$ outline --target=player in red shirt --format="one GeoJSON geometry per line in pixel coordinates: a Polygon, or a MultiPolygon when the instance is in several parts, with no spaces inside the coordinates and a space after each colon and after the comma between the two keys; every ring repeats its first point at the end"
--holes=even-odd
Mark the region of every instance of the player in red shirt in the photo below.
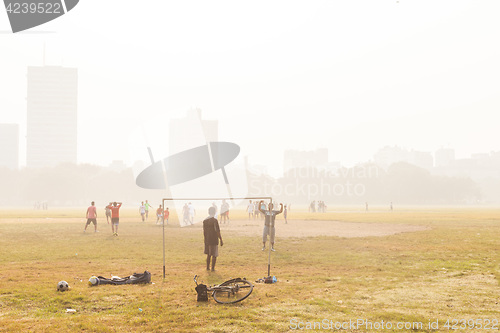
{"type": "Polygon", "coordinates": [[[92,205],[88,207],[86,215],[87,221],[86,226],[85,224],[84,232],[86,232],[86,230],[90,223],[92,223],[94,224],[95,232],[99,232],[97,230],[97,212],[94,201],[92,201],[91,204],[92,205]]]}
{"type": "Polygon", "coordinates": [[[109,208],[111,210],[112,230],[114,236],[118,236],[119,215],[119,210],[122,204],[121,202],[119,203],[115,202],[111,205],[108,205],[107,208],[109,208]]]}
{"type": "Polygon", "coordinates": [[[169,214],[169,208],[167,207],[164,212],[163,218],[165,223],[165,220],[167,225],[168,225],[169,216],[170,212],[169,214]]]}
{"type": "Polygon", "coordinates": [[[158,209],[157,208],[156,212],[157,217],[156,224],[163,223],[163,210],[161,204],[158,209]]]}

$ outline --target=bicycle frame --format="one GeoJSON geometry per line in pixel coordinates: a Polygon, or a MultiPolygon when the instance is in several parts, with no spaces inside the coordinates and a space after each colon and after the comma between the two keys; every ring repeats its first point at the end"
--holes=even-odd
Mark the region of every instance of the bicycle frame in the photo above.
{"type": "MultiPolygon", "coordinates": [[[[213,297],[216,302],[225,304],[234,303],[241,301],[245,299],[250,295],[253,290],[253,285],[245,279],[235,278],[214,286],[207,286],[207,292],[211,292],[211,296],[213,297]],[[227,296],[221,298],[221,296],[226,294],[227,292],[227,296]]],[[[197,275],[194,276],[194,281],[198,288],[197,275]]]]}

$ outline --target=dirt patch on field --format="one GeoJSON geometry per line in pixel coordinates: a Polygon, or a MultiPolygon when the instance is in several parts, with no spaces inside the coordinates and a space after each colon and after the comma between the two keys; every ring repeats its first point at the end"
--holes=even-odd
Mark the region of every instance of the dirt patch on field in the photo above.
{"type": "MultiPolygon", "coordinates": [[[[327,236],[334,236],[350,238],[355,237],[384,236],[407,232],[414,232],[429,229],[423,226],[391,224],[371,223],[355,223],[335,221],[301,220],[289,220],[286,225],[283,220],[276,223],[276,234],[280,237],[304,237],[327,236]]],[[[250,236],[262,235],[264,222],[260,220],[231,220],[230,224],[220,224],[222,230],[227,231],[233,231],[239,234],[250,236]]]]}

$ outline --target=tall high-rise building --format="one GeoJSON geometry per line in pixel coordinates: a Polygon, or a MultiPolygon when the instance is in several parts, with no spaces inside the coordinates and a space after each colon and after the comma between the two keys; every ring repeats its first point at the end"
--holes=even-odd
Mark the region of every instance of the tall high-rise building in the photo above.
{"type": "Polygon", "coordinates": [[[12,169],[18,169],[19,165],[19,125],[15,124],[0,124],[0,167],[6,167],[12,169]]]}
{"type": "Polygon", "coordinates": [[[77,163],[77,108],[78,76],[76,68],[67,68],[59,66],[44,66],[42,67],[28,67],[27,102],[27,142],[26,161],[27,167],[48,167],[67,162],[77,163]]]}

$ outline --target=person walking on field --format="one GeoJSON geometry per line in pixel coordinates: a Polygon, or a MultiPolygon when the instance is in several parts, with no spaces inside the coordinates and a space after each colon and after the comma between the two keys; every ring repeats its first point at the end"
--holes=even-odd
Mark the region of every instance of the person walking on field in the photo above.
{"type": "Polygon", "coordinates": [[[145,207],[145,211],[146,221],[148,218],[149,208],[153,207],[148,203],[148,200],[146,200],[144,205],[145,207]]]}
{"type": "Polygon", "coordinates": [[[263,215],[261,216],[265,218],[265,214],[261,213],[261,212],[266,210],[266,204],[262,201],[257,205],[261,208],[256,209],[256,214],[263,215]]]}
{"type": "Polygon", "coordinates": [[[163,210],[162,205],[160,205],[156,212],[157,216],[156,224],[163,223],[163,210]]]}
{"type": "Polygon", "coordinates": [[[249,215],[249,221],[254,215],[254,203],[253,205],[252,200],[249,200],[249,203],[247,207],[248,217],[249,215]]]}
{"type": "Polygon", "coordinates": [[[108,225],[110,223],[111,215],[111,211],[108,207],[113,203],[110,202],[108,206],[105,207],[105,213],[108,225]]]}
{"type": "Polygon", "coordinates": [[[222,223],[226,223],[226,219],[228,224],[229,222],[229,204],[225,201],[227,200],[223,200],[222,202],[221,209],[221,215],[222,223]]]}
{"type": "Polygon", "coordinates": [[[84,232],[86,232],[86,230],[90,223],[92,223],[94,224],[95,232],[99,232],[97,230],[97,209],[96,209],[94,201],[92,201],[91,204],[92,205],[88,207],[86,214],[87,221],[85,227],[84,232]]]}
{"type": "Polygon", "coordinates": [[[260,211],[265,217],[265,224],[263,232],[263,246],[262,250],[264,252],[267,240],[267,235],[271,235],[270,236],[271,251],[275,251],[274,247],[275,235],[275,219],[277,215],[283,212],[283,204],[280,204],[281,207],[279,211],[273,210],[273,205],[271,201],[268,205],[268,210],[262,209],[263,201],[261,201],[259,207],[260,211]]]}
{"type": "MultiPolygon", "coordinates": [[[[189,212],[189,221],[192,226],[194,223],[194,219],[196,212],[196,211],[193,204],[190,201],[188,206],[189,212]]],[[[215,216],[215,211],[214,214],[215,216]]]]}
{"type": "Polygon", "coordinates": [[[285,205],[284,208],[283,215],[284,213],[285,224],[287,224],[287,205],[285,205]]]}
{"type": "Polygon", "coordinates": [[[212,205],[212,207],[216,208],[215,209],[215,214],[214,216],[217,220],[218,216],[218,208],[215,202],[213,202],[212,205]]]}
{"type": "Polygon", "coordinates": [[[183,225],[187,225],[189,222],[189,208],[187,203],[185,203],[185,205],[183,207],[183,225]]]}
{"type": "Polygon", "coordinates": [[[115,202],[114,203],[107,206],[111,210],[112,230],[114,236],[118,236],[119,216],[119,210],[122,205],[122,204],[120,201],[119,203],[115,202]]]}
{"type": "Polygon", "coordinates": [[[206,269],[210,271],[210,262],[211,264],[211,271],[215,270],[216,261],[218,256],[218,249],[219,239],[221,247],[223,246],[223,242],[220,231],[220,228],[217,220],[214,216],[216,212],[214,207],[210,207],[208,211],[209,215],[203,222],[204,241],[205,247],[204,253],[207,254],[206,263],[206,269]]]}
{"type": "Polygon", "coordinates": [[[164,223],[165,221],[168,226],[169,217],[170,211],[169,213],[169,208],[167,207],[164,212],[163,219],[164,223]]]}
{"type": "Polygon", "coordinates": [[[145,220],[146,209],[144,203],[145,202],[141,202],[141,204],[139,208],[139,211],[141,215],[142,221],[143,223],[145,220]]]}

